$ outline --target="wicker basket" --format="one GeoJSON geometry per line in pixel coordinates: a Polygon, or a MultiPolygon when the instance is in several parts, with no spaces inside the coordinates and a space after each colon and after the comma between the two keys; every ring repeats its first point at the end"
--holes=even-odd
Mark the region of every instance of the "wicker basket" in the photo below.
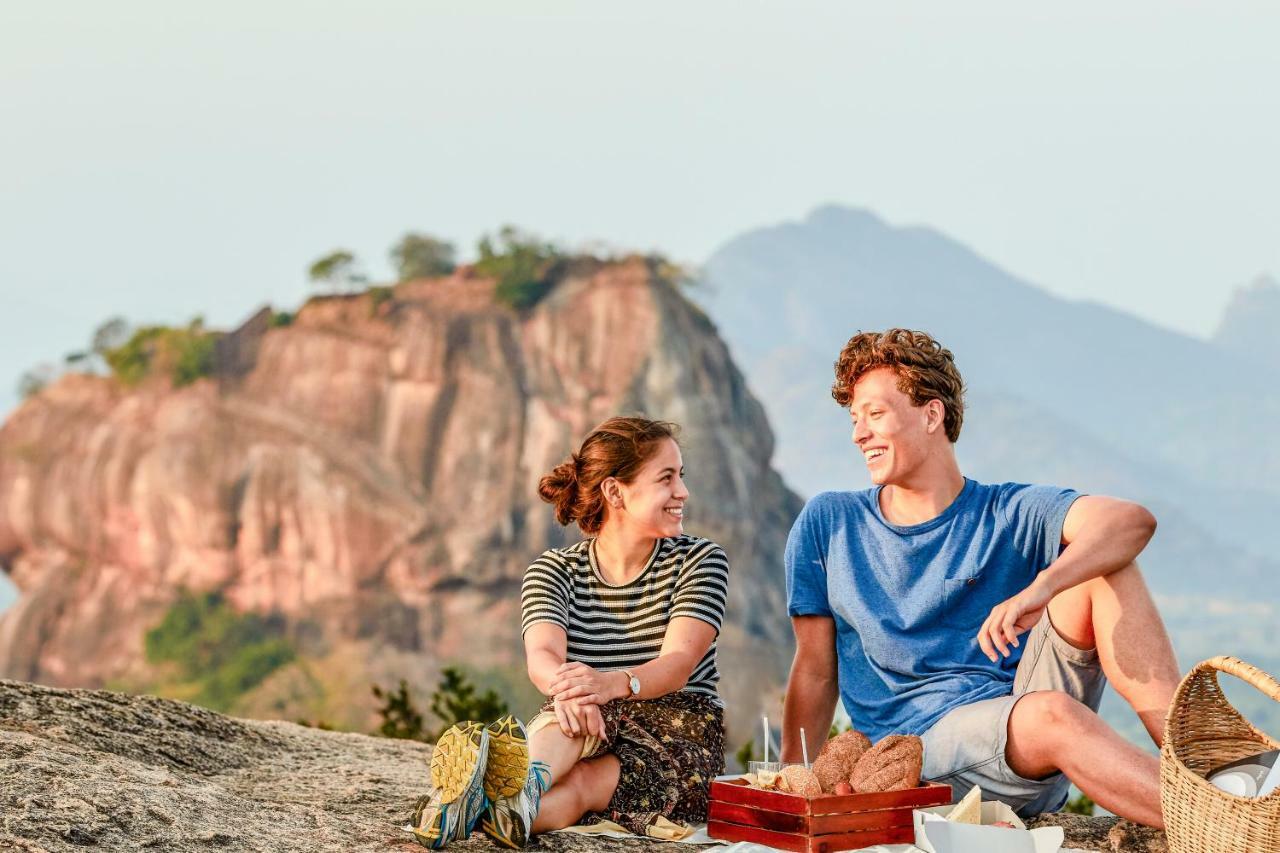
{"type": "Polygon", "coordinates": [[[1211,769],[1259,752],[1280,748],[1280,743],[1255,728],[1228,703],[1217,680],[1219,670],[1239,678],[1280,702],[1280,682],[1261,670],[1232,657],[1223,656],[1204,661],[1191,670],[1178,687],[1169,710],[1161,756],[1161,795],[1168,843],[1171,853],[1270,853],[1280,850],[1280,789],[1262,798],[1238,797],[1219,790],[1204,778],[1211,769]]]}

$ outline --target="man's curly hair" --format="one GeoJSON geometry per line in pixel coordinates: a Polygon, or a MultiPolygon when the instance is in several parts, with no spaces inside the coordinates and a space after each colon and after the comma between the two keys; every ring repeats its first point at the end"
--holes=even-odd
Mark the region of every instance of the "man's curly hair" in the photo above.
{"type": "Polygon", "coordinates": [[[933,399],[939,399],[944,405],[944,426],[948,438],[953,444],[958,440],[963,419],[964,403],[964,384],[951,353],[926,332],[896,328],[881,332],[861,332],[852,337],[842,350],[835,364],[835,380],[832,387],[832,398],[846,409],[852,401],[854,384],[866,373],[879,367],[890,367],[898,376],[897,388],[910,398],[913,405],[920,406],[933,399]]]}

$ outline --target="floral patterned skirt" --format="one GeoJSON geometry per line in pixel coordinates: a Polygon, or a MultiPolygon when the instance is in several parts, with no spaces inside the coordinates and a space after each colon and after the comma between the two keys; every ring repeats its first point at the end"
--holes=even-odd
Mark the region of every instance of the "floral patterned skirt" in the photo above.
{"type": "MultiPolygon", "coordinates": [[[[710,781],[724,771],[724,735],[723,710],[714,696],[680,691],[656,699],[635,701],[619,700],[601,706],[606,735],[583,760],[613,753],[620,761],[619,782],[606,810],[585,814],[579,823],[592,824],[609,819],[640,835],[660,816],[677,823],[692,824],[706,822],[710,781]]],[[[540,711],[553,711],[550,699],[540,711]]]]}

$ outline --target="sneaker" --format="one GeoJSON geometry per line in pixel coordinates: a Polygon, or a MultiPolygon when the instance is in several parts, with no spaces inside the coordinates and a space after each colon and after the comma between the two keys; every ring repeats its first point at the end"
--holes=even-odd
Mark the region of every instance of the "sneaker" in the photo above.
{"type": "Polygon", "coordinates": [[[415,840],[424,846],[439,849],[456,840],[466,839],[487,806],[483,783],[488,751],[488,733],[480,723],[464,722],[450,727],[439,739],[431,756],[430,773],[434,793],[419,800],[411,824],[415,840]]]}
{"type": "Polygon", "coordinates": [[[480,824],[482,831],[500,846],[511,848],[523,848],[529,843],[532,833],[532,825],[538,813],[541,797],[550,786],[550,770],[544,762],[532,761],[523,786],[515,795],[492,801],[486,810],[480,824]]]}
{"type": "Polygon", "coordinates": [[[522,790],[527,778],[530,764],[527,733],[523,724],[513,716],[507,714],[486,727],[489,743],[488,757],[483,782],[484,792],[491,802],[514,796],[522,790]]]}

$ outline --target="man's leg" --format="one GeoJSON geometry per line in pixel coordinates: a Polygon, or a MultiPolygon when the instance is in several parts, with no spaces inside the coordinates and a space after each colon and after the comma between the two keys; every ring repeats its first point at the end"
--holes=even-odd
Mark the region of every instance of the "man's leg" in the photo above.
{"type": "Polygon", "coordinates": [[[1122,569],[1060,593],[1051,600],[1048,609],[1053,626],[1061,637],[1078,649],[1097,648],[1100,662],[1107,679],[1138,715],[1157,748],[1162,744],[1166,714],[1180,680],[1179,670],[1169,637],[1136,563],[1132,563],[1122,569]]]}
{"type": "Polygon", "coordinates": [[[1009,768],[1026,779],[1042,779],[1060,771],[1103,808],[1135,822],[1159,828],[1164,826],[1160,805],[1159,762],[1124,739],[1088,707],[1063,692],[1050,690],[1028,693],[1019,698],[1008,719],[1008,737],[1005,754],[1009,768]]]}

